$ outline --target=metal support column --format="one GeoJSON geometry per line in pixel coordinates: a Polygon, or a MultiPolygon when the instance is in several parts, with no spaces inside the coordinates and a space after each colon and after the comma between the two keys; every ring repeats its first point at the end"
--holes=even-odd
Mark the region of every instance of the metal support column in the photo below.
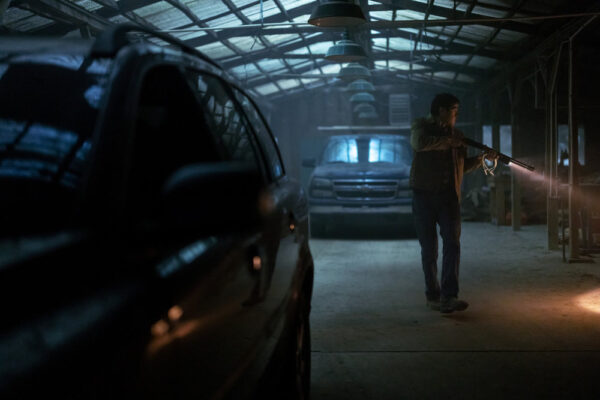
{"type": "Polygon", "coordinates": [[[547,181],[547,245],[549,250],[555,250],[559,248],[558,239],[558,223],[559,219],[558,212],[559,203],[558,192],[558,184],[557,167],[558,159],[557,104],[557,96],[556,85],[562,51],[562,44],[560,44],[554,57],[548,80],[546,94],[547,137],[546,173],[547,181]]]}
{"type": "Polygon", "coordinates": [[[568,193],[569,221],[569,261],[575,260],[579,258],[579,230],[580,226],[579,215],[580,208],[577,196],[578,190],[578,167],[579,163],[578,150],[578,135],[577,120],[575,108],[576,99],[574,63],[574,47],[573,38],[570,38],[568,45],[569,62],[568,77],[568,101],[569,147],[569,189],[568,193]]]}
{"type": "Polygon", "coordinates": [[[568,43],[569,58],[568,95],[569,135],[569,191],[568,195],[569,199],[569,263],[587,261],[580,258],[579,239],[580,217],[579,217],[581,198],[580,200],[579,181],[578,129],[577,123],[576,104],[577,100],[576,81],[578,77],[575,70],[576,66],[574,62],[574,39],[585,27],[595,19],[595,15],[587,21],[569,38],[568,43]]]}
{"type": "MultiPolygon", "coordinates": [[[[502,173],[503,165],[498,165],[497,174],[493,177],[495,189],[495,212],[497,225],[506,225],[505,187],[504,181],[504,177],[502,173]]],[[[492,147],[500,152],[500,116],[498,96],[494,95],[491,100],[492,128],[492,147]]]]}
{"type": "MultiPolygon", "coordinates": [[[[520,95],[522,82],[516,79],[508,86],[511,111],[511,127],[512,149],[512,156],[516,158],[520,156],[519,131],[518,122],[519,124],[519,110],[518,106],[520,102],[520,95]]],[[[521,187],[520,178],[517,172],[513,169],[511,169],[511,195],[512,199],[511,204],[511,216],[512,227],[515,232],[521,229],[521,187]]]]}

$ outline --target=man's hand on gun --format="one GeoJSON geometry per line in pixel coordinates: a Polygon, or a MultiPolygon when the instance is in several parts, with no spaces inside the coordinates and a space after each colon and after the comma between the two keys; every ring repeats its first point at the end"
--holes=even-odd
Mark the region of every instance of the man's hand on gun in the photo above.
{"type": "Polygon", "coordinates": [[[484,152],[482,155],[486,160],[493,161],[497,160],[499,157],[498,153],[494,150],[490,149],[490,150],[484,152]]]}

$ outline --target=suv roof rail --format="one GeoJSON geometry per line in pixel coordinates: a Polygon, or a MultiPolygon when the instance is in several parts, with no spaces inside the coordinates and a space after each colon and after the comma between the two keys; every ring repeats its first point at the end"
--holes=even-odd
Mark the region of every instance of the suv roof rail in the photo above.
{"type": "Polygon", "coordinates": [[[91,49],[91,56],[97,56],[110,57],[115,56],[120,49],[130,43],[126,33],[139,32],[149,34],[166,42],[180,47],[182,51],[196,56],[218,68],[223,70],[222,66],[198,50],[188,45],[179,39],[164,33],[157,32],[153,29],[137,25],[125,23],[110,26],[98,35],[91,49]]]}

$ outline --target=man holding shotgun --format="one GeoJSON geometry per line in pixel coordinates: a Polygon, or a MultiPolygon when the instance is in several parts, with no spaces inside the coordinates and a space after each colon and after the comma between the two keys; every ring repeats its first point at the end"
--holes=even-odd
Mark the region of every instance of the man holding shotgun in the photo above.
{"type": "Polygon", "coordinates": [[[463,174],[474,170],[481,166],[483,157],[494,161],[499,155],[491,148],[479,156],[467,158],[463,132],[455,128],[460,101],[450,93],[437,94],[431,104],[431,113],[428,117],[416,119],[411,127],[411,145],[415,153],[410,174],[410,185],[413,190],[413,212],[417,234],[421,248],[422,264],[425,277],[427,307],[446,313],[465,310],[468,306],[467,302],[458,299],[459,287],[458,283],[460,254],[460,241],[461,225],[460,206],[461,186],[463,174]],[[443,240],[443,252],[441,286],[438,280],[437,271],[438,239],[436,225],[440,225],[440,234],[443,240]]]}

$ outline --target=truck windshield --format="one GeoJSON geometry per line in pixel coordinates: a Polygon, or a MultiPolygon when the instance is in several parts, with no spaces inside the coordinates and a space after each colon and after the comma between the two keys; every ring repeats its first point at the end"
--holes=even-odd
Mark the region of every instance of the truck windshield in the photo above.
{"type": "Polygon", "coordinates": [[[401,138],[397,137],[340,137],[338,138],[332,138],[325,150],[323,160],[323,164],[340,163],[381,163],[410,164],[412,160],[412,154],[407,142],[401,138]]]}
{"type": "Polygon", "coordinates": [[[4,56],[0,55],[0,131],[0,190],[3,194],[0,198],[0,231],[2,235],[22,233],[34,233],[40,230],[55,229],[58,225],[65,225],[76,209],[79,198],[78,191],[91,147],[91,139],[103,95],[107,85],[110,61],[102,60],[87,60],[83,56],[37,55],[4,56]]]}

